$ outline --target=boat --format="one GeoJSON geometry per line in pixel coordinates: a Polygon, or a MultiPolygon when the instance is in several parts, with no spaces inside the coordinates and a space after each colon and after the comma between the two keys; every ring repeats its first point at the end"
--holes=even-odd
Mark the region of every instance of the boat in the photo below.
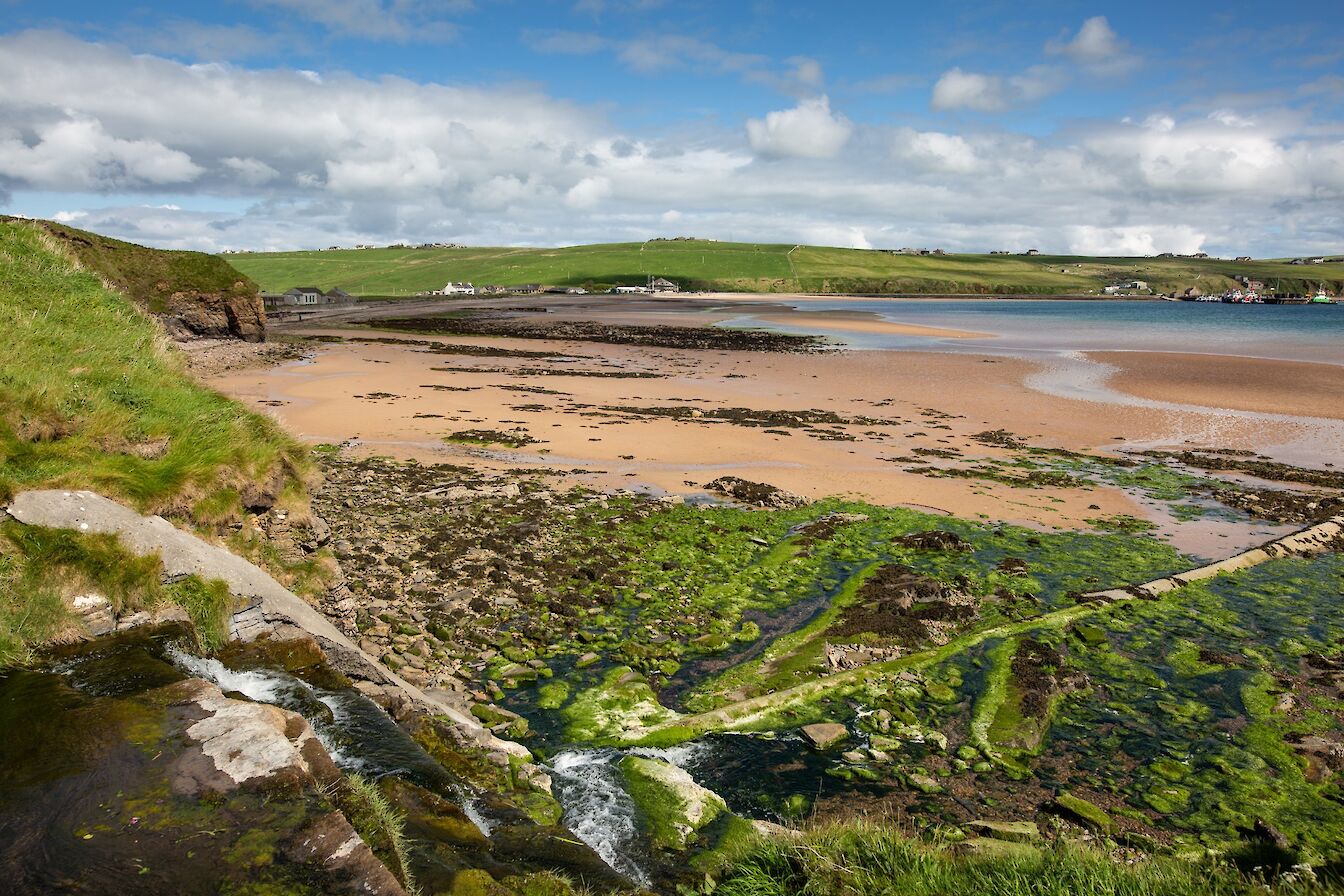
{"type": "Polygon", "coordinates": [[[1317,290],[1310,300],[1310,304],[1335,304],[1335,300],[1326,293],[1323,287],[1317,290]]]}

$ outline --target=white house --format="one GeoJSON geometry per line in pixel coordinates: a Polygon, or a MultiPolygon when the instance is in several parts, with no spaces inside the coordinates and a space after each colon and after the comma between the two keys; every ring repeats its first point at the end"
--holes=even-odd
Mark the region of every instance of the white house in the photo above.
{"type": "Polygon", "coordinates": [[[473,285],[469,282],[459,283],[455,282],[451,282],[444,287],[441,294],[446,295],[474,295],[476,291],[473,285]]]}
{"type": "Polygon", "coordinates": [[[645,294],[651,292],[650,288],[645,286],[617,286],[612,289],[612,293],[621,294],[645,294]]]}

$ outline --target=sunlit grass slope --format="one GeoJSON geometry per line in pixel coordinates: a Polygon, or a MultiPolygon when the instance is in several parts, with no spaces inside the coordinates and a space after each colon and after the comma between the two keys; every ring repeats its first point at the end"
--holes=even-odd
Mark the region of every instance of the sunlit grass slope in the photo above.
{"type": "Polygon", "coordinates": [[[30,223],[0,220],[0,331],[4,344],[0,378],[0,499],[16,490],[37,487],[88,487],[146,510],[204,519],[225,517],[266,490],[278,495],[306,463],[302,450],[267,419],[190,380],[156,324],[122,294],[108,289],[93,275],[79,269],[54,237],[30,223]]]}
{"type": "Polygon", "coordinates": [[[271,292],[299,285],[338,286],[360,295],[403,295],[438,288],[451,281],[506,285],[536,284],[604,288],[614,284],[643,284],[649,276],[667,277],[688,289],[773,292],[1047,295],[1091,294],[1116,281],[1136,278],[1147,281],[1155,291],[1169,292],[1194,286],[1211,293],[1236,285],[1235,276],[1250,276],[1285,291],[1305,292],[1322,283],[1337,293],[1344,285],[1344,264],[1292,265],[1284,261],[1237,262],[1218,259],[1168,258],[1118,258],[971,254],[911,256],[878,251],[781,244],[726,243],[701,240],[657,240],[645,242],[550,248],[377,249],[238,254],[229,256],[230,263],[271,292]]]}

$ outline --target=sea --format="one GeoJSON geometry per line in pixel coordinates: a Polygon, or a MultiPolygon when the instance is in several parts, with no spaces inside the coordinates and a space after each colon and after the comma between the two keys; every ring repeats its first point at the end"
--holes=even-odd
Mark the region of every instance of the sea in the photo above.
{"type": "MultiPolygon", "coordinates": [[[[1023,354],[1097,351],[1139,351],[1184,352],[1344,364],[1344,305],[1236,305],[1212,303],[1106,300],[999,300],[857,299],[810,299],[795,305],[803,313],[834,311],[857,312],[874,319],[930,327],[994,334],[991,339],[963,339],[845,331],[841,322],[831,331],[809,321],[806,327],[767,322],[748,312],[719,324],[734,327],[762,327],[800,333],[820,333],[836,343],[855,349],[915,349],[1023,354]]],[[[787,298],[762,297],[776,306],[789,303],[787,298]]],[[[747,311],[736,303],[730,310],[747,311]]]]}

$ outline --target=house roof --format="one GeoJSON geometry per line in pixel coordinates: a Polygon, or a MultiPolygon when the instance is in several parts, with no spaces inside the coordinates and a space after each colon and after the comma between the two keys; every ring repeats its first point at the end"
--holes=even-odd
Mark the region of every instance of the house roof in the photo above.
{"type": "Polygon", "coordinates": [[[314,293],[323,294],[323,292],[320,288],[313,286],[296,286],[287,291],[287,293],[314,293]]]}

